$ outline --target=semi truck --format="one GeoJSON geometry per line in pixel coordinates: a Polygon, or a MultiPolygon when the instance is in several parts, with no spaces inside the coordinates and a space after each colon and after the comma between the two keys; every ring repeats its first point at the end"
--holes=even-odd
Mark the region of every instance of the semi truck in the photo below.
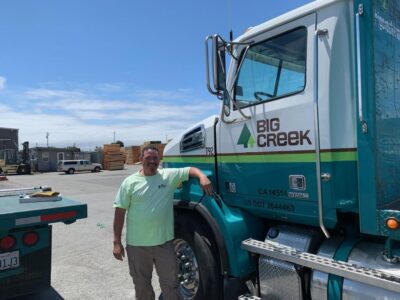
{"type": "Polygon", "coordinates": [[[206,38],[206,69],[208,90],[221,101],[221,114],[212,116],[187,129],[168,143],[164,151],[164,168],[194,166],[202,169],[213,182],[214,192],[211,196],[204,195],[196,181],[188,181],[176,191],[174,203],[175,223],[175,249],[179,265],[180,293],[187,299],[400,299],[400,44],[400,2],[384,0],[318,0],[251,28],[234,40],[225,40],[217,33],[206,38]]]}

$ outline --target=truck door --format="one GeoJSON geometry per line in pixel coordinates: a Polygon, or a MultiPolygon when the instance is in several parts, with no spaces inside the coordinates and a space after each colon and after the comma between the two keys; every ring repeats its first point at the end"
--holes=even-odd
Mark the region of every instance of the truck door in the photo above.
{"type": "MultiPolygon", "coordinates": [[[[318,146],[315,129],[314,93],[315,89],[313,85],[314,77],[315,14],[311,14],[254,36],[243,42],[252,42],[246,53],[245,46],[237,50],[241,67],[230,73],[227,86],[231,91],[231,97],[226,100],[224,121],[219,122],[218,147],[218,167],[220,171],[219,184],[222,194],[228,203],[264,216],[310,224],[318,223],[318,184],[316,174],[316,150],[318,146]]],[[[335,214],[326,212],[325,217],[332,225],[335,221],[335,214]]]]}

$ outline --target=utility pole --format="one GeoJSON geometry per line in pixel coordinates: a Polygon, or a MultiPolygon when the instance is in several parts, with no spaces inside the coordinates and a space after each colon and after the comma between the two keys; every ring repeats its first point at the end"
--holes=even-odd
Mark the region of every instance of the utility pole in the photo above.
{"type": "Polygon", "coordinates": [[[49,147],[48,139],[49,137],[49,132],[46,132],[47,148],[48,147],[49,147]]]}
{"type": "Polygon", "coordinates": [[[113,133],[114,138],[113,139],[114,144],[115,142],[115,130],[113,133]]]}

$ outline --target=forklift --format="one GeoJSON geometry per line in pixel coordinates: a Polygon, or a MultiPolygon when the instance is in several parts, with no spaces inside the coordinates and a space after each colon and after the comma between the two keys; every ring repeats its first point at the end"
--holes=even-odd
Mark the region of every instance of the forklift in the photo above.
{"type": "Polygon", "coordinates": [[[17,149],[8,149],[0,150],[0,173],[9,174],[16,174],[20,175],[25,174],[31,174],[31,166],[29,152],[29,142],[25,141],[27,142],[22,143],[23,149],[20,154],[17,149]]]}

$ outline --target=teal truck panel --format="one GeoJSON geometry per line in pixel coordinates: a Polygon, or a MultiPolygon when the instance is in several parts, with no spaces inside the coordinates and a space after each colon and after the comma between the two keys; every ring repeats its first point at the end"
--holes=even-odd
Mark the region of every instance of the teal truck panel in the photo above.
{"type": "MultiPolygon", "coordinates": [[[[51,226],[46,225],[39,228],[28,228],[16,230],[14,229],[10,231],[10,234],[16,238],[17,244],[12,252],[19,251],[19,267],[0,271],[0,299],[7,299],[18,296],[35,293],[50,286],[51,274],[51,226]],[[22,243],[22,238],[27,232],[31,232],[34,231],[38,233],[40,237],[38,243],[30,247],[25,247],[22,243]]],[[[0,255],[5,253],[0,253],[0,255]]]]}
{"type": "Polygon", "coordinates": [[[0,235],[5,232],[13,228],[21,228],[29,226],[48,224],[58,222],[71,223],[79,219],[87,217],[87,205],[67,198],[62,197],[62,200],[49,202],[24,203],[20,203],[18,196],[6,196],[4,197],[0,197],[0,229],[1,227],[0,235]]]}
{"type": "MultiPolygon", "coordinates": [[[[240,246],[242,241],[250,236],[260,240],[263,236],[263,222],[261,218],[256,218],[247,212],[238,208],[229,206],[222,202],[220,207],[217,203],[214,198],[204,195],[203,191],[198,183],[197,179],[191,179],[183,185],[181,189],[178,189],[174,196],[175,199],[185,202],[200,202],[205,206],[217,223],[221,231],[226,248],[229,268],[228,275],[239,277],[246,276],[255,271],[255,267],[254,260],[252,260],[247,251],[243,250],[240,246]]],[[[212,179],[213,175],[211,171],[206,171],[212,166],[205,164],[193,164],[193,166],[200,168],[208,177],[212,179]]],[[[183,167],[178,163],[164,162],[164,167],[183,167]]]]}
{"type": "Polygon", "coordinates": [[[355,1],[355,9],[357,13],[360,4],[363,4],[363,9],[360,19],[361,60],[362,104],[361,108],[363,120],[359,120],[358,133],[359,188],[360,194],[359,208],[360,212],[360,227],[362,232],[377,235],[391,236],[396,239],[400,239],[400,235],[394,231],[387,230],[384,225],[388,217],[399,218],[400,202],[400,146],[400,75],[399,71],[400,63],[400,1],[389,1],[375,0],[373,1],[355,1]]]}
{"type": "Polygon", "coordinates": [[[18,296],[34,293],[50,286],[51,270],[51,255],[52,233],[50,223],[62,222],[66,224],[71,224],[77,220],[87,217],[87,205],[73,200],[62,197],[60,201],[50,201],[27,203],[21,203],[18,195],[0,197],[0,299],[6,299],[18,296]]]}

